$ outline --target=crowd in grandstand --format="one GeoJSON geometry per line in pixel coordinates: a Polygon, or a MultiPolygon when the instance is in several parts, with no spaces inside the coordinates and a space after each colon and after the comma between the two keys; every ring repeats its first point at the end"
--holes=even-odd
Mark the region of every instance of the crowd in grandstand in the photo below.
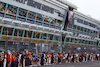
{"type": "Polygon", "coordinates": [[[46,52],[48,53],[42,52],[44,53],[36,52],[30,52],[26,49],[25,51],[21,52],[16,52],[15,50],[11,51],[10,49],[5,53],[3,50],[0,54],[0,67],[16,67],[21,66],[19,67],[32,66],[36,66],[51,65],[56,64],[71,63],[85,62],[90,61],[98,61],[100,57],[100,54],[98,53],[93,53],[83,52],[85,53],[77,52],[79,53],[75,52],[71,53],[71,52],[68,53],[64,52],[62,53],[58,52],[60,53],[52,52],[46,52]]]}

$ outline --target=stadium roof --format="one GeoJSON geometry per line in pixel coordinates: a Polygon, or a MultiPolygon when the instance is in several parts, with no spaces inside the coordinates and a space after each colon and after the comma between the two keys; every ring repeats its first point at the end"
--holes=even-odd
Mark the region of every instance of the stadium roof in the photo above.
{"type": "Polygon", "coordinates": [[[65,9],[69,7],[71,7],[75,9],[79,8],[75,5],[67,1],[63,0],[43,0],[57,6],[61,8],[65,9]]]}

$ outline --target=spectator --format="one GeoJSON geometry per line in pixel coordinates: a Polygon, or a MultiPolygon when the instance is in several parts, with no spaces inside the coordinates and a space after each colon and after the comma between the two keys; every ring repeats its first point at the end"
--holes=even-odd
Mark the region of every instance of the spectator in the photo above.
{"type": "Polygon", "coordinates": [[[41,65],[44,65],[44,51],[41,56],[41,65]]]}

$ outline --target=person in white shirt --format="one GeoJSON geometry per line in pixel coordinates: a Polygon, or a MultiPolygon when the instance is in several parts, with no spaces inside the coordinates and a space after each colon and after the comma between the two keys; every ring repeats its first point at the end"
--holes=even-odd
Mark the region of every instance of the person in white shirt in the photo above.
{"type": "Polygon", "coordinates": [[[7,52],[9,55],[11,52],[9,47],[9,51],[8,49],[7,52]]]}
{"type": "Polygon", "coordinates": [[[28,55],[28,50],[26,49],[25,50],[25,51],[28,55]]]}
{"type": "Polygon", "coordinates": [[[44,65],[47,65],[46,60],[46,54],[44,52],[44,65]]]}
{"type": "Polygon", "coordinates": [[[4,60],[3,67],[6,67],[7,57],[7,55],[5,53],[4,60]]]}
{"type": "Polygon", "coordinates": [[[99,53],[97,53],[97,62],[99,59],[99,53]]]}
{"type": "Polygon", "coordinates": [[[79,62],[79,55],[80,54],[76,53],[76,62],[79,62]]]}
{"type": "Polygon", "coordinates": [[[18,63],[19,61],[19,66],[21,66],[21,62],[20,61],[22,54],[19,54],[18,63]]]}
{"type": "Polygon", "coordinates": [[[66,52],[65,56],[66,60],[66,63],[68,63],[68,54],[66,52]]]}

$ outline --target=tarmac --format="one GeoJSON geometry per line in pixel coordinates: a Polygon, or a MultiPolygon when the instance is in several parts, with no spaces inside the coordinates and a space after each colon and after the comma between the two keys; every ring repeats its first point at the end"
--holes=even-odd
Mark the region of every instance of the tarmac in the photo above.
{"type": "MultiPolygon", "coordinates": [[[[37,67],[100,67],[100,61],[87,61],[89,62],[84,62],[74,63],[70,63],[62,64],[54,65],[42,66],[36,66],[37,67]]],[[[30,67],[34,67],[34,66],[30,66],[30,67]]]]}

